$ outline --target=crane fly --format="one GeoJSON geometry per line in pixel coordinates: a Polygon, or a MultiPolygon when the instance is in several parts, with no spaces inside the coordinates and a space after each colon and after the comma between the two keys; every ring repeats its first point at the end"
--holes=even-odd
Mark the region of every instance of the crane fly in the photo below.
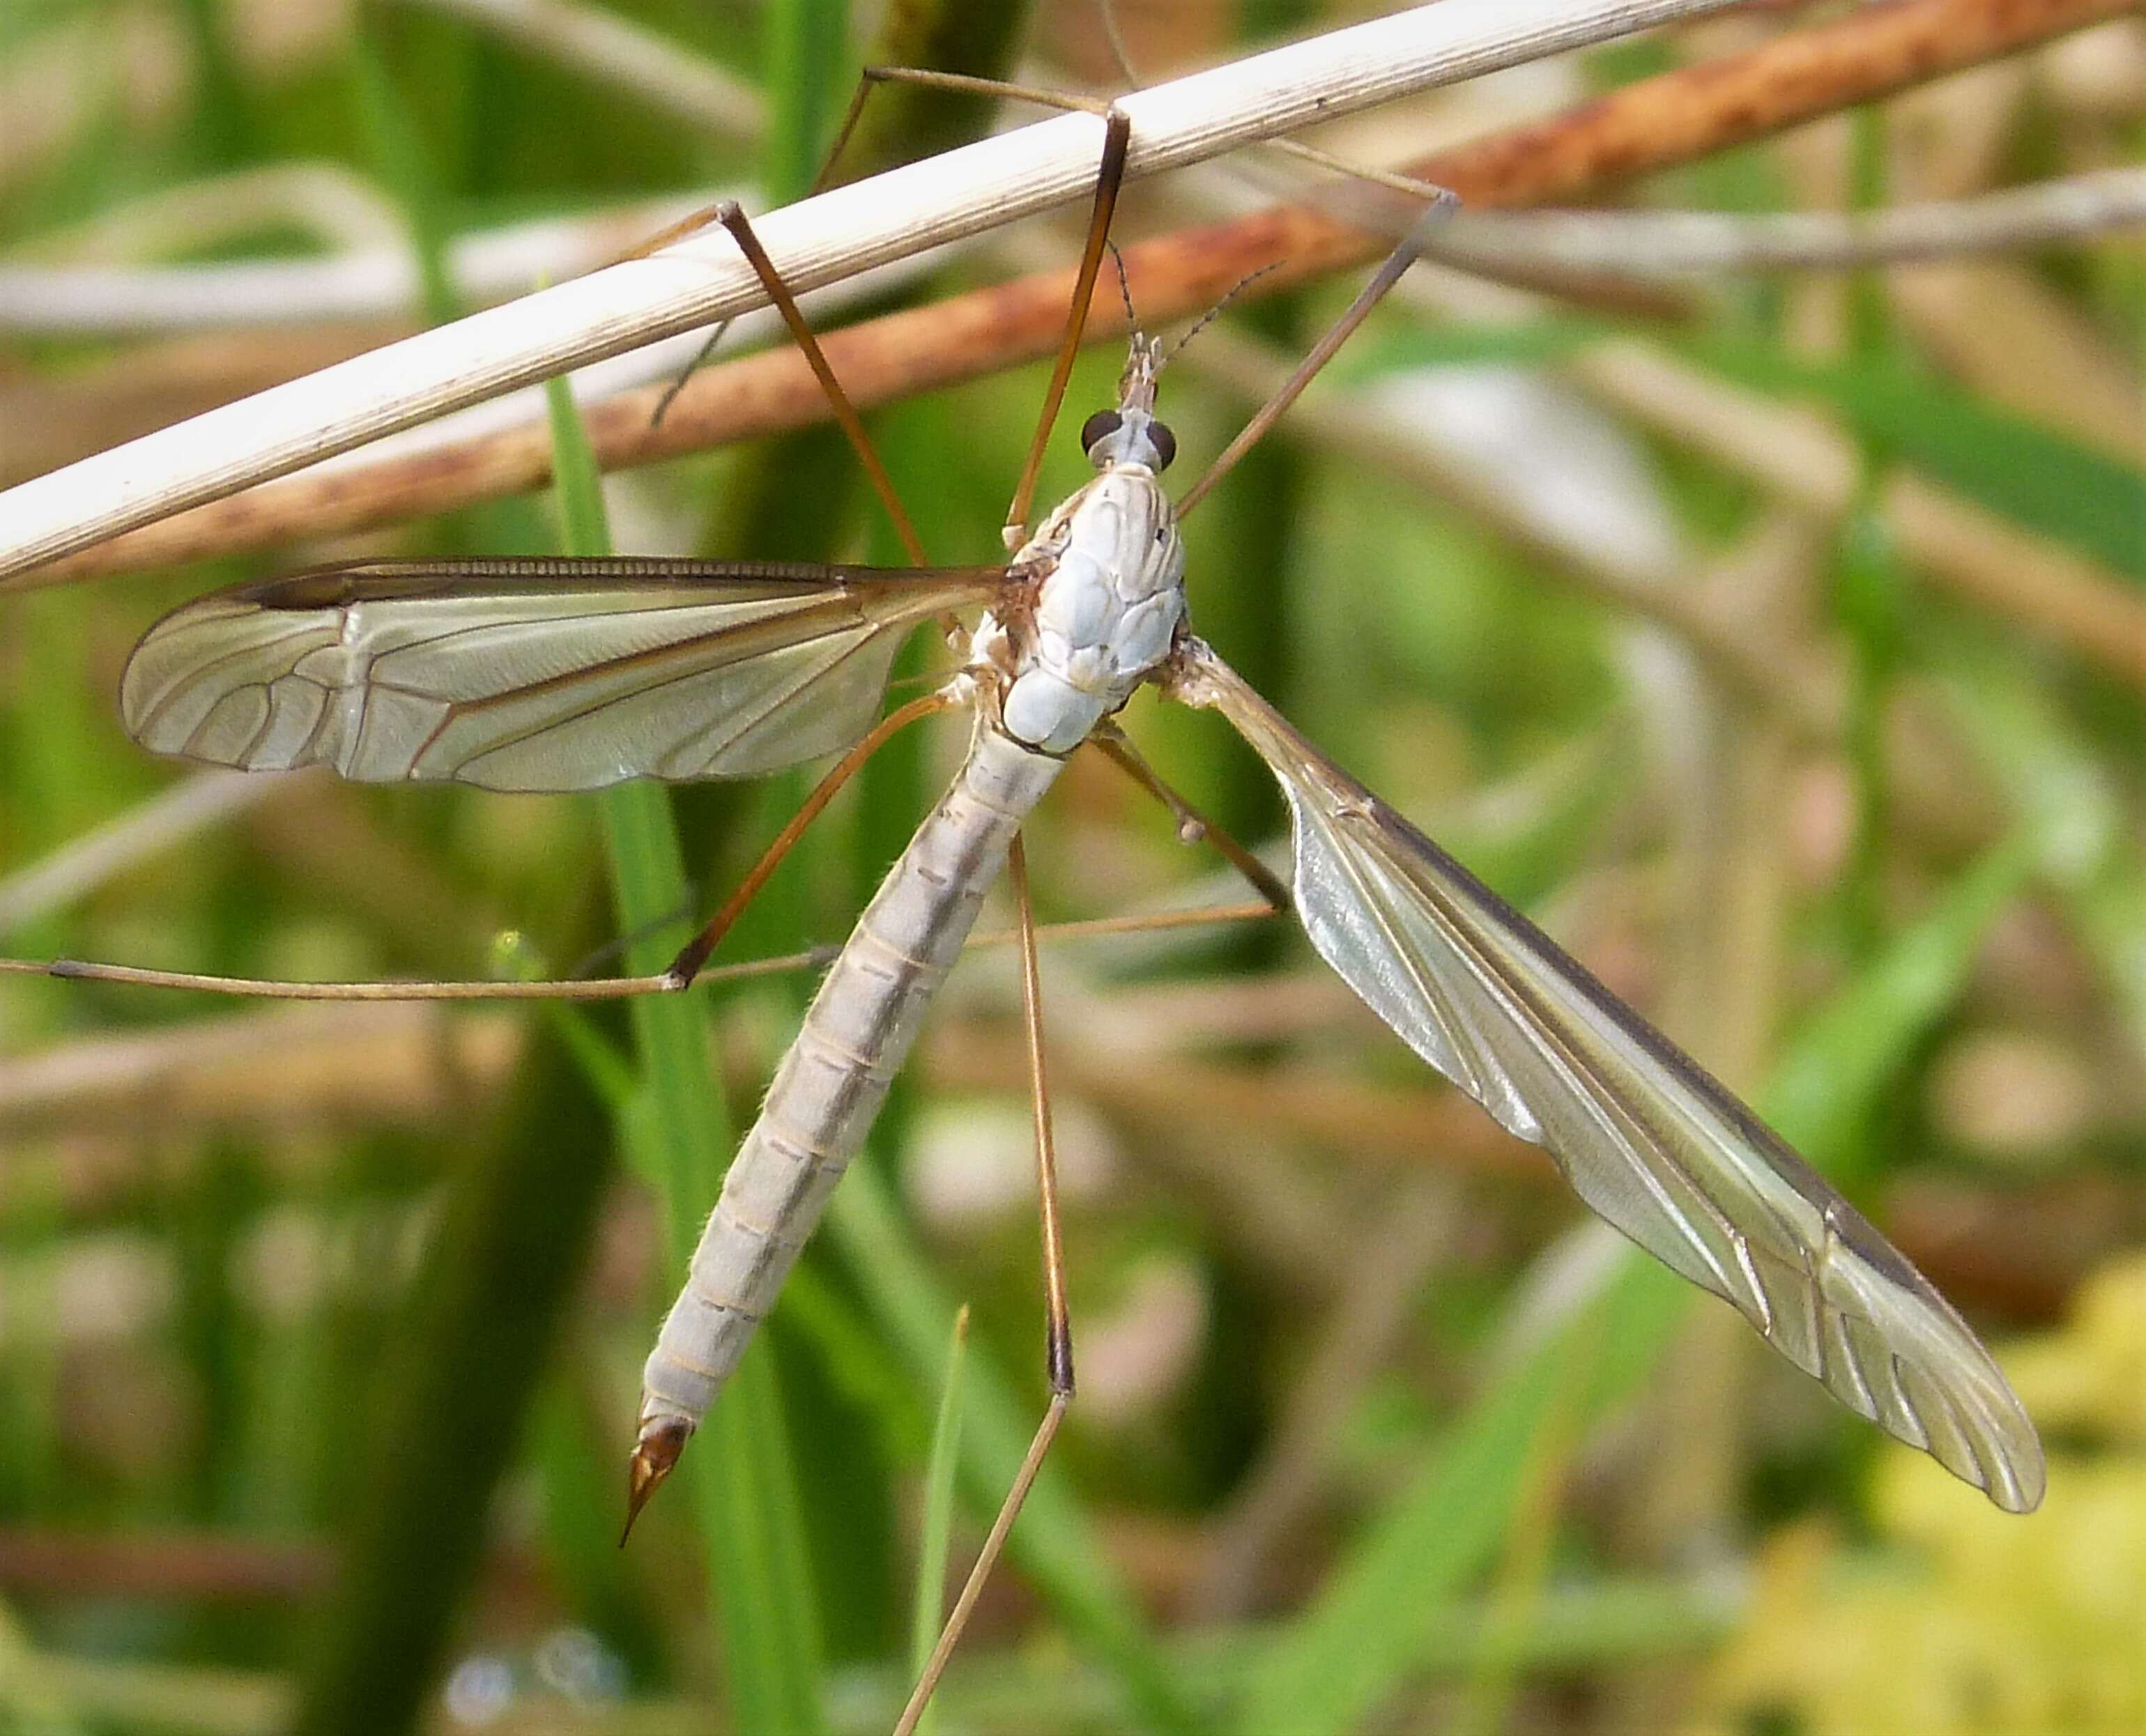
{"type": "MultiPolygon", "coordinates": [[[[1310,742],[1191,631],[1179,521],[1289,404],[1426,244],[1430,211],[1290,380],[1177,503],[1162,487],[1176,444],[1155,403],[1166,352],[1135,327],[1115,404],[1090,417],[1080,436],[1095,476],[1028,532],[1028,504],[1096,282],[1125,152],[1129,122],[1114,108],[1063,347],[1009,518],[1009,561],[906,571],[791,562],[606,559],[363,564],[298,574],[195,601],[152,627],[126,668],[122,702],[128,731],[150,750],[249,769],[326,764],[360,781],[451,781],[507,791],[583,791],[628,778],[751,777],[848,750],[787,837],[886,733],[926,711],[966,706],[972,730],[960,771],[886,877],[826,975],[738,1151],[644,1373],[629,1510],[662,1482],[734,1369],[855,1152],[992,883],[1009,871],[1019,903],[1048,1291],[1050,1407],[904,1722],[921,1705],[1074,1390],[1021,826],[1079,747],[1097,741],[1139,769],[1112,720],[1140,686],[1225,716],[1273,772],[1291,815],[1293,876],[1281,890],[1316,951],[1406,1045],[1514,1135],[1544,1148],[1586,1205],[1658,1260],[1738,1309],[1767,1341],[1849,1407],[2017,1513],[2037,1505],[2045,1472],[2034,1429],[1993,1359],[1954,1310],[1874,1226],[1734,1096],[1535,926],[1310,742]],[[916,627],[974,611],[977,626],[951,634],[961,665],[942,689],[877,721],[896,651],[916,627]]],[[[800,338],[911,549],[920,546],[839,386],[741,213],[720,212],[800,338]]],[[[676,963],[664,985],[678,987],[703,965],[727,918],[720,915],[676,963]]]]}

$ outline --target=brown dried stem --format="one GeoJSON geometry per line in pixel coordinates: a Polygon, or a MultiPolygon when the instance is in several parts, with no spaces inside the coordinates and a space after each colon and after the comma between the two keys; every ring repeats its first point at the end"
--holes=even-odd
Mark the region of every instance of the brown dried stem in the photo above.
{"type": "MultiPolygon", "coordinates": [[[[1454,189],[1471,208],[1513,207],[1572,198],[1634,176],[1679,164],[2136,9],[2138,0],[1887,0],[1741,53],[1641,81],[1573,110],[1433,155],[1410,166],[1410,173],[1454,189]]],[[[454,446],[267,483],[137,530],[2,584],[2,591],[270,546],[294,536],[351,531],[536,488],[549,481],[549,436],[541,422],[454,446]]],[[[1070,270],[1036,275],[831,333],[823,345],[856,404],[866,407],[1040,358],[1058,337],[1074,276],[1070,270]]],[[[1145,317],[1157,324],[1200,312],[1252,272],[1265,269],[1253,292],[1267,295],[1384,254],[1390,241],[1310,207],[1290,205],[1235,222],[1192,227],[1126,250],[1145,317]]],[[[588,415],[589,432],[604,468],[624,467],[823,421],[827,404],[803,358],[785,349],[707,370],[672,405],[661,428],[650,429],[655,388],[621,395],[588,415]]],[[[1106,306],[1089,327],[1091,341],[1116,337],[1122,322],[1106,306]]]]}

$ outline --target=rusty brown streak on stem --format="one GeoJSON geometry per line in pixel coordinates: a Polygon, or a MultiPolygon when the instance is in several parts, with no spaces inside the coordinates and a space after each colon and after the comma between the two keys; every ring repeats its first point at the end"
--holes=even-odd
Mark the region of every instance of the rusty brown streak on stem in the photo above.
{"type": "MultiPolygon", "coordinates": [[[[2138,8],[2140,0],[1886,0],[1747,52],[1640,81],[1573,110],[1432,155],[1410,166],[1410,172],[1455,189],[1471,207],[1539,205],[1694,159],[2138,8]]],[[[548,433],[541,420],[514,430],[373,464],[272,481],[175,516],[2,584],[2,591],[266,546],[293,536],[352,531],[541,487],[550,481],[548,433]]],[[[1058,338],[1075,278],[1071,269],[1030,277],[831,333],[822,348],[861,408],[1042,357],[1058,338]]],[[[1263,295],[1372,259],[1390,242],[1305,207],[1284,207],[1238,221],[1182,230],[1126,250],[1145,317],[1158,324],[1202,311],[1251,271],[1268,268],[1254,289],[1263,295]]],[[[661,387],[623,393],[589,412],[589,432],[606,470],[641,464],[826,420],[831,412],[803,358],[785,348],[707,369],[678,397],[659,429],[647,426],[661,387]]],[[[1124,329],[1114,295],[1096,308],[1088,338],[1107,341],[1124,329]]]]}

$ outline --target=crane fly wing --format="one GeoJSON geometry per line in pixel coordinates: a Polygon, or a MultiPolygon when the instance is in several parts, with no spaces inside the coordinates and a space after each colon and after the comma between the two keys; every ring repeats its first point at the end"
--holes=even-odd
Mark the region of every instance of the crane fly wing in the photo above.
{"type": "Polygon", "coordinates": [[[591,789],[636,776],[679,781],[756,776],[844,748],[871,727],[900,643],[920,621],[991,598],[1003,578],[1001,568],[889,570],[795,564],[613,559],[374,563],[318,569],[212,595],[183,606],[152,627],[128,661],[121,704],[128,732],[151,750],[249,770],[325,764],[360,782],[451,780],[505,791],[591,789]]]}
{"type": "Polygon", "coordinates": [[[1854,1409],[2015,1512],[2033,1509],[2044,1489],[2044,1460],[2031,1422],[1987,1351],[1934,1289],[1864,1217],[1750,1112],[1531,924],[1310,744],[1205,646],[1194,641],[1181,654],[1175,691],[1190,703],[1218,708],[1270,765],[1293,815],[1295,905],[1315,950],[1406,1043],[1517,1136],[1545,1148],[1585,1204],[1672,1270],[1734,1304],[1775,1348],[1854,1409]]]}

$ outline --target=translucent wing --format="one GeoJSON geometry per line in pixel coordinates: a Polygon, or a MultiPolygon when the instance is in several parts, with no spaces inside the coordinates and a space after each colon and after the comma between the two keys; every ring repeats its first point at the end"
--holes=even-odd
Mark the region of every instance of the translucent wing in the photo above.
{"type": "Polygon", "coordinates": [[[994,596],[1002,574],[986,568],[896,571],[779,563],[738,564],[625,559],[374,564],[317,570],[212,595],[183,606],[154,626],[132,654],[122,681],[122,709],[128,732],[151,750],[252,770],[327,764],[352,781],[451,780],[508,791],[588,789],[639,776],[678,781],[756,776],[846,747],[870,728],[900,642],[918,622],[994,596]]]}
{"type": "Polygon", "coordinates": [[[1545,1147],[1586,1204],[1681,1275],[1733,1303],[1774,1347],[1862,1415],[1933,1456],[2009,1511],[2033,1509],[2044,1489],[2044,1461],[2032,1424],[1989,1354],[1929,1282],[1829,1185],[1727,1092],[1515,911],[1306,741],[1205,646],[1193,643],[1176,686],[1181,698],[1220,710],[1274,770],[1293,812],[1295,907],[1316,950],[1400,1036],[1515,1135],[1545,1147]]]}

